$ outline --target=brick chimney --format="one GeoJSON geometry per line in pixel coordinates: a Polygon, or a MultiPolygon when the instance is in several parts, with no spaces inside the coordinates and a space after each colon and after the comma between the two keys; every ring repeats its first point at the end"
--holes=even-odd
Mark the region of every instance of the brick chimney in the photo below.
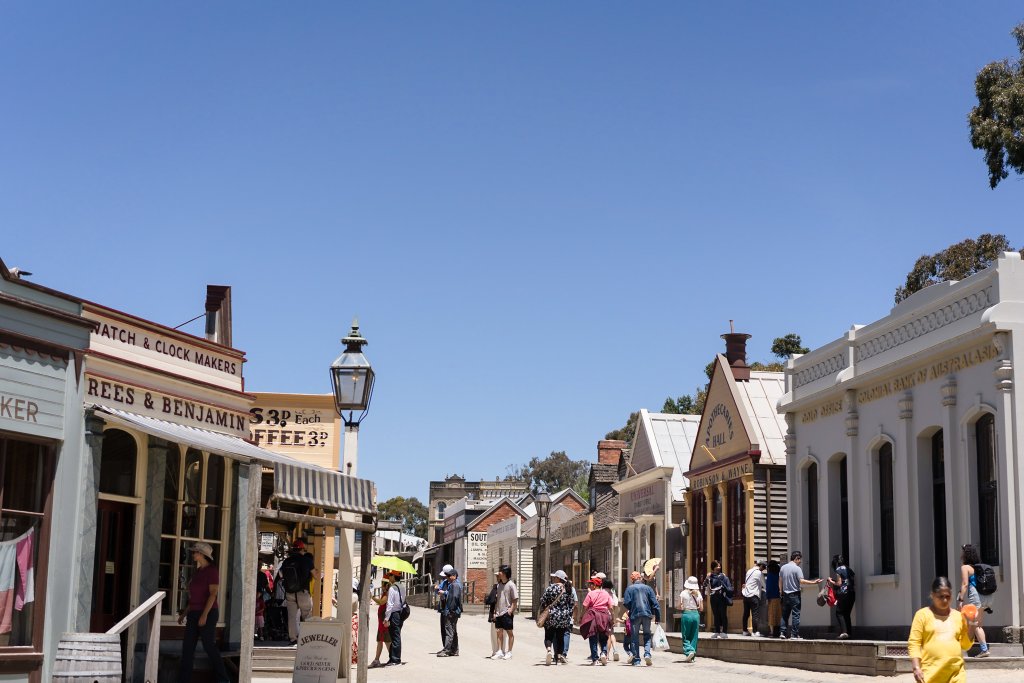
{"type": "Polygon", "coordinates": [[[227,346],[232,346],[231,292],[230,286],[208,285],[206,303],[206,338],[210,341],[227,346]]]}
{"type": "Polygon", "coordinates": [[[598,457],[597,462],[600,464],[608,464],[617,465],[621,454],[621,451],[627,447],[627,442],[623,440],[600,440],[597,445],[598,457]]]}
{"type": "Polygon", "coordinates": [[[751,335],[744,333],[735,333],[733,325],[733,321],[730,319],[730,333],[720,335],[726,342],[726,358],[732,371],[734,378],[738,381],[749,381],[750,377],[750,369],[746,362],[746,344],[751,335]]]}

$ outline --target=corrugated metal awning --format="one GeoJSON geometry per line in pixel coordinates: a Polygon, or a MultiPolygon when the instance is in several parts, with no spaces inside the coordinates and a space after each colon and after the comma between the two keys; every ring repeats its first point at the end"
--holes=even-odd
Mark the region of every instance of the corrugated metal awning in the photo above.
{"type": "Polygon", "coordinates": [[[294,464],[277,464],[274,468],[274,481],[275,497],[281,500],[314,506],[368,514],[376,514],[375,489],[373,482],[344,475],[338,472],[304,465],[296,461],[294,464]],[[345,501],[345,507],[339,508],[333,501],[345,501]]]}
{"type": "Polygon", "coordinates": [[[105,419],[174,443],[192,446],[198,449],[245,462],[255,461],[274,469],[275,497],[282,500],[339,511],[371,515],[376,515],[376,488],[372,481],[353,477],[263,449],[234,436],[170,422],[94,403],[92,408],[105,419]]]}

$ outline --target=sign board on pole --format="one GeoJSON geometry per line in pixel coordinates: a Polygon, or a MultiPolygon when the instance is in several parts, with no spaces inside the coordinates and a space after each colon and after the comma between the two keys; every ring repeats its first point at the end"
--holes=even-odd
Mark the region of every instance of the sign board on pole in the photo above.
{"type": "Polygon", "coordinates": [[[337,680],[342,659],[342,646],[345,627],[351,629],[351,624],[339,621],[307,621],[300,624],[299,635],[293,674],[293,683],[322,683],[326,681],[332,682],[337,680]]]}
{"type": "Polygon", "coordinates": [[[469,538],[467,564],[467,569],[487,568],[487,540],[488,536],[487,532],[469,532],[469,538]]]}

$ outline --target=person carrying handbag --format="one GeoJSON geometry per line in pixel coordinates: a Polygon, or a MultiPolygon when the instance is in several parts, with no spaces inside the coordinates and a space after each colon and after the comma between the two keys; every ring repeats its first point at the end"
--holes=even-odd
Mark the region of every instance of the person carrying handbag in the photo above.
{"type": "Polygon", "coordinates": [[[711,563],[712,574],[708,578],[711,606],[714,617],[714,626],[712,638],[727,638],[728,624],[727,610],[733,600],[733,587],[729,578],[722,571],[721,563],[716,560],[711,563]]]}
{"type": "Polygon", "coordinates": [[[541,613],[538,617],[538,626],[543,625],[545,631],[546,665],[567,663],[564,653],[565,633],[572,627],[573,611],[576,597],[572,593],[568,584],[568,578],[565,572],[560,569],[551,574],[552,581],[542,596],[540,605],[541,613]]]}

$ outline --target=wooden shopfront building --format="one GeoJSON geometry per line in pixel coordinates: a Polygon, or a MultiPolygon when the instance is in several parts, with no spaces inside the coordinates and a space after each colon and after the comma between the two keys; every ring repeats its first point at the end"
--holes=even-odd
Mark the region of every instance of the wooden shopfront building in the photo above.
{"type": "MultiPolygon", "coordinates": [[[[717,357],[688,471],[689,573],[703,580],[713,560],[719,560],[733,583],[737,596],[746,571],[756,560],[783,559],[788,552],[785,429],[784,419],[776,411],[777,402],[784,392],[784,373],[751,371],[746,363],[746,334],[732,333],[723,336],[727,343],[727,354],[717,357]]],[[[732,623],[738,624],[743,600],[736,600],[732,609],[738,613],[732,623]]]]}

